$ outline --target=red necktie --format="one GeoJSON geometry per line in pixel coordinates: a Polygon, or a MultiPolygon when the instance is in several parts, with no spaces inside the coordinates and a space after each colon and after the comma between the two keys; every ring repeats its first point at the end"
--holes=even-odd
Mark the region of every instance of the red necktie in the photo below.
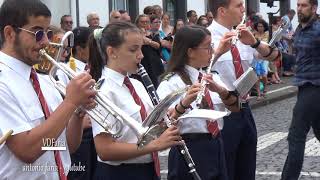
{"type": "MultiPolygon", "coordinates": [[[[233,62],[235,70],[237,80],[244,72],[243,67],[242,67],[240,54],[238,48],[234,45],[232,45],[231,48],[231,53],[233,58],[233,62]]],[[[246,101],[248,97],[248,94],[240,98],[246,101]]]]}
{"type": "MultiPolygon", "coordinates": [[[[38,97],[44,113],[45,115],[45,119],[46,119],[50,116],[50,112],[47,104],[44,97],[42,92],[40,86],[37,75],[36,71],[32,68],[31,71],[30,78],[33,84],[34,90],[35,90],[38,97]]],[[[56,164],[58,167],[59,179],[62,180],[67,180],[67,176],[65,175],[63,166],[59,151],[54,151],[55,160],[56,164]]]]}
{"type": "MultiPolygon", "coordinates": [[[[207,123],[207,128],[210,133],[214,136],[217,136],[219,132],[218,124],[217,121],[213,121],[213,122],[208,120],[207,123]]],[[[211,97],[209,93],[207,86],[205,89],[205,97],[204,97],[207,102],[208,105],[210,109],[214,110],[213,101],[212,103],[211,97]]],[[[198,78],[199,82],[201,81],[202,77],[202,73],[199,72],[199,74],[198,78]]]]}
{"type": "MultiPolygon", "coordinates": [[[[145,107],[142,101],[138,95],[137,94],[132,84],[127,76],[124,79],[124,83],[128,88],[131,94],[134,99],[135,103],[141,107],[140,112],[141,118],[143,122],[146,119],[147,115],[145,107]]],[[[154,152],[153,151],[152,156],[154,163],[155,170],[158,177],[160,177],[160,164],[158,156],[158,152],[154,152]]]]}
{"type": "Polygon", "coordinates": [[[236,78],[238,79],[244,72],[241,62],[241,59],[240,54],[238,48],[234,45],[232,46],[231,47],[231,53],[233,58],[233,62],[235,70],[236,78]]]}

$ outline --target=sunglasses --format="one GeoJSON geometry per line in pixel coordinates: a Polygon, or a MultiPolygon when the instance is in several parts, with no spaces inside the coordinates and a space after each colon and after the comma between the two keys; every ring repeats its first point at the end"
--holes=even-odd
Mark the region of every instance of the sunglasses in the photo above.
{"type": "Polygon", "coordinates": [[[51,41],[53,37],[53,31],[51,30],[49,30],[46,32],[43,30],[39,30],[35,32],[22,28],[19,28],[17,29],[22,30],[29,33],[34,34],[36,41],[37,42],[41,41],[44,38],[45,34],[46,34],[47,38],[51,41]]]}

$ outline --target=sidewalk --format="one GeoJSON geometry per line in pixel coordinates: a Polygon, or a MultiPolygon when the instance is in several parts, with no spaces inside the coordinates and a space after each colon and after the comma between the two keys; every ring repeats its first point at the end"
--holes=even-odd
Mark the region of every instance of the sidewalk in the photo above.
{"type": "Polygon", "coordinates": [[[272,102],[283,100],[283,99],[295,96],[297,93],[297,87],[292,85],[292,83],[293,77],[281,77],[281,80],[285,83],[281,84],[275,84],[269,85],[266,87],[267,91],[266,96],[265,98],[259,101],[256,101],[256,97],[254,96],[250,97],[249,99],[249,103],[252,109],[256,108],[269,104],[274,103],[272,102]]]}

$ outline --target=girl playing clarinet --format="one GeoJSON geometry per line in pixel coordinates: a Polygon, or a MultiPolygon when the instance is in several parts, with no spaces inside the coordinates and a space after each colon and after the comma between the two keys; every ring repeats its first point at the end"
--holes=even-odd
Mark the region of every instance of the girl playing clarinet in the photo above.
{"type": "MultiPolygon", "coordinates": [[[[216,58],[223,53],[221,49],[228,49],[224,42],[230,41],[232,34],[226,35],[215,54],[211,41],[211,34],[206,28],[198,26],[185,26],[178,31],[174,40],[171,58],[169,62],[168,67],[163,80],[160,84],[157,90],[160,100],[168,94],[178,89],[197,83],[203,78],[208,82],[200,107],[203,108],[225,111],[225,108],[233,111],[237,111],[237,97],[233,93],[228,91],[217,73],[210,75],[206,75],[199,72],[199,69],[208,66],[214,53],[216,58]]],[[[224,159],[224,154],[220,132],[222,128],[223,124],[222,120],[218,120],[214,122],[206,121],[193,118],[188,118],[178,123],[182,138],[185,142],[196,165],[196,169],[202,180],[226,180],[227,176],[224,159]]],[[[183,160],[183,157],[176,147],[172,147],[169,154],[168,165],[168,180],[191,180],[192,176],[188,172],[188,168],[183,160]]],[[[178,102],[172,115],[175,119],[190,109],[198,108],[195,102],[189,101],[183,99],[178,102]]]]}
{"type": "MultiPolygon", "coordinates": [[[[90,72],[94,79],[104,79],[100,89],[111,101],[116,105],[133,118],[141,123],[151,111],[153,107],[152,103],[143,85],[138,81],[134,79],[128,78],[128,75],[137,71],[137,66],[143,57],[141,50],[143,43],[143,36],[141,32],[137,27],[130,23],[124,22],[115,22],[108,24],[105,28],[95,30],[94,35],[90,40],[89,45],[89,58],[90,72]]],[[[98,157],[98,163],[95,175],[95,179],[114,180],[114,179],[121,180],[135,179],[140,180],[150,180],[159,178],[159,170],[157,156],[156,152],[178,144],[181,139],[178,129],[174,126],[169,128],[158,138],[152,141],[142,149],[138,149],[136,143],[138,139],[130,128],[124,124],[120,137],[114,138],[96,123],[92,120],[92,125],[94,140],[98,157]]],[[[110,115],[108,119],[114,122],[114,118],[110,115]]]]}

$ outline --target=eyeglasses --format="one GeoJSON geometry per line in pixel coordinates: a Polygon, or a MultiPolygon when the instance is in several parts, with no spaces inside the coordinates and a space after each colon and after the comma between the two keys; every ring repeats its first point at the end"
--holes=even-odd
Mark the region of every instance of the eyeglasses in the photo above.
{"type": "Polygon", "coordinates": [[[150,24],[150,21],[138,21],[142,24],[150,24]]]}
{"type": "Polygon", "coordinates": [[[207,49],[208,53],[211,53],[213,51],[214,47],[214,43],[210,43],[212,44],[208,45],[208,47],[196,47],[193,49],[207,49]]]}
{"type": "Polygon", "coordinates": [[[52,40],[53,36],[53,32],[52,30],[48,30],[45,34],[45,31],[43,30],[39,30],[35,32],[22,28],[17,28],[19,29],[29,33],[34,34],[35,38],[36,38],[36,42],[38,42],[42,40],[44,37],[46,33],[47,38],[50,40],[52,40]]]}

